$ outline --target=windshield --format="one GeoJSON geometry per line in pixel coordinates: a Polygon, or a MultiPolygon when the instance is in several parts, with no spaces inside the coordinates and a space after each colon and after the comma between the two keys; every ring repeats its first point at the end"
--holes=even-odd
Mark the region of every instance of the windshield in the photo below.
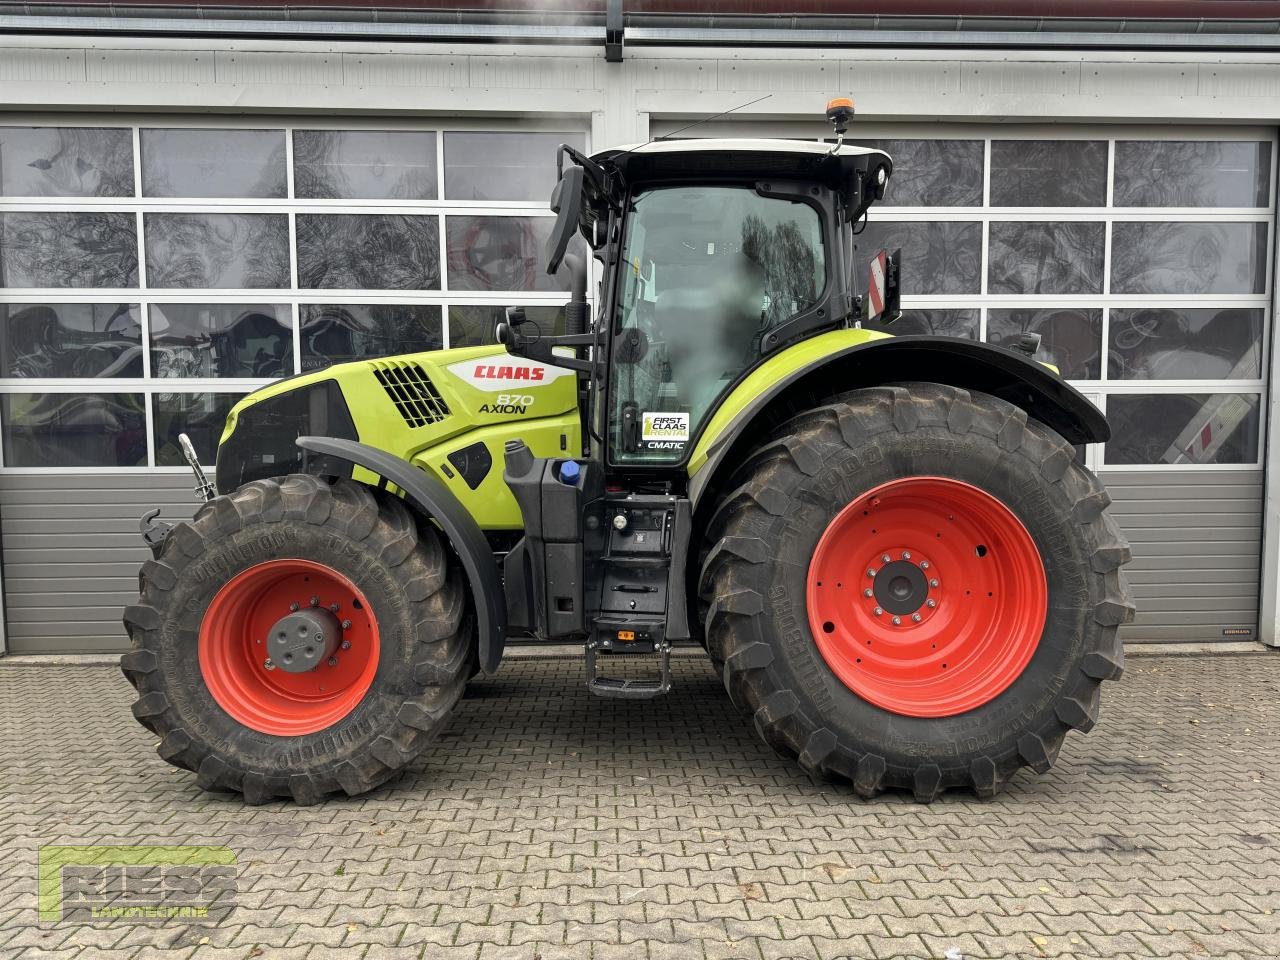
{"type": "Polygon", "coordinates": [[[614,463],[656,463],[680,461],[689,440],[724,390],[760,358],[763,334],[816,304],[823,291],[826,269],[820,215],[805,202],[759,195],[749,186],[686,186],[648,191],[633,199],[625,240],[619,307],[612,362],[610,447],[614,463]]]}

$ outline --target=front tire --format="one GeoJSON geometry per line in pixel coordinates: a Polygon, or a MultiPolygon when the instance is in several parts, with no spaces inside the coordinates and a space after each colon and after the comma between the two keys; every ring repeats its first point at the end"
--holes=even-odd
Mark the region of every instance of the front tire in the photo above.
{"type": "Polygon", "coordinates": [[[927,803],[949,788],[970,787],[980,796],[993,796],[1020,766],[1048,771],[1069,729],[1089,730],[1097,720],[1100,683],[1121,676],[1124,659],[1116,628],[1134,615],[1121,567],[1129,558],[1128,545],[1105,511],[1110,497],[1062,438],[1003,400],[934,383],[857,390],[788,421],[746,461],[709,523],[700,587],[707,646],[735,703],[751,713],[760,736],[816,776],[848,780],[864,796],[901,787],[927,803]]]}
{"type": "Polygon", "coordinates": [[[122,670],[140,694],[132,709],[141,724],[162,738],[157,751],[169,763],[193,771],[204,789],[240,791],[251,804],[285,796],[305,805],[339,790],[353,796],[375,788],[405,767],[439,733],[462,692],[474,656],[464,583],[433,527],[416,519],[400,500],[347,480],[331,484],[312,476],[296,475],[252,482],[203,506],[192,522],[175,525],[157,558],[142,566],[140,599],[123,616],[134,648],[121,659],[122,670]],[[309,629],[328,646],[317,648],[306,641],[272,660],[272,637],[309,629]]]}

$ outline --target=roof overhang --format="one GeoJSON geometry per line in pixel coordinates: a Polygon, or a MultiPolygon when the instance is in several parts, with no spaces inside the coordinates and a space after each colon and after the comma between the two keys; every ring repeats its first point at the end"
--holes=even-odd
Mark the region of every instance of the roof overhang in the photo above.
{"type": "Polygon", "coordinates": [[[165,0],[84,0],[74,3],[0,1],[0,31],[43,35],[212,36],[338,41],[370,40],[481,43],[552,43],[603,46],[613,61],[621,58],[623,46],[678,46],[1023,49],[1091,49],[1243,52],[1280,49],[1280,3],[1273,0],[1047,0],[894,0],[797,0],[787,3],[752,0],[562,0],[552,5],[542,0],[378,0],[374,2],[256,2],[252,0],[207,0],[195,5],[165,0]]]}

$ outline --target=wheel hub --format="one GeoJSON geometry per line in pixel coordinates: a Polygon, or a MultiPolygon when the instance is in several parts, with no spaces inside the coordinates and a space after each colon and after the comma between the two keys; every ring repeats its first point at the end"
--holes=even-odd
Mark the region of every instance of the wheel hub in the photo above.
{"type": "MultiPolygon", "coordinates": [[[[923,614],[931,608],[925,606],[931,591],[926,570],[930,566],[926,558],[924,570],[909,551],[900,550],[895,553],[906,558],[892,561],[877,570],[873,579],[873,597],[876,605],[891,614],[899,615],[923,614]]],[[[936,587],[933,591],[936,609],[936,587]]],[[[867,569],[876,570],[874,564],[867,569]]]]}
{"type": "Polygon", "coordinates": [[[335,614],[327,609],[316,607],[291,612],[274,623],[268,632],[266,648],[274,665],[289,673],[301,673],[327,663],[337,652],[341,638],[341,625],[335,614]]]}
{"type": "Polygon", "coordinates": [[[943,717],[969,711],[999,696],[1019,676],[1036,651],[1047,613],[1047,583],[1038,547],[1017,516],[1000,500],[968,483],[941,477],[910,477],[880,485],[840,510],[818,541],[809,570],[806,597],[809,624],[819,652],[836,677],[858,696],[890,712],[917,717],[943,717]]]}

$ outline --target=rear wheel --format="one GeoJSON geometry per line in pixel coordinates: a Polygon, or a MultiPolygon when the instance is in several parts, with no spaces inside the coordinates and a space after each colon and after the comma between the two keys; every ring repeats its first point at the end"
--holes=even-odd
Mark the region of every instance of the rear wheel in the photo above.
{"type": "Polygon", "coordinates": [[[1075,461],[1073,447],[1015,407],[991,397],[930,383],[856,391],[789,421],[749,459],[712,518],[701,580],[708,648],[735,702],[752,713],[762,738],[818,775],[847,779],[864,795],[904,787],[926,802],[947,788],[967,786],[990,796],[1023,764],[1046,772],[1069,729],[1089,730],[1097,719],[1100,681],[1119,678],[1124,660],[1116,629],[1133,614],[1121,568],[1129,548],[1104,510],[1110,501],[1095,477],[1075,461]]]}
{"type": "Polygon", "coordinates": [[[253,482],[202,507],[192,523],[174,526],[159,556],[142,567],[140,601],[124,613],[134,649],[122,658],[122,668],[140,695],[132,710],[141,723],[161,737],[159,752],[169,762],[196,772],[201,787],[241,791],[250,803],[286,796],[307,804],[338,790],[354,795],[370,790],[402,769],[438,734],[462,691],[475,658],[462,581],[433,527],[417,521],[401,501],[347,480],[331,485],[309,475],[253,482]]]}

